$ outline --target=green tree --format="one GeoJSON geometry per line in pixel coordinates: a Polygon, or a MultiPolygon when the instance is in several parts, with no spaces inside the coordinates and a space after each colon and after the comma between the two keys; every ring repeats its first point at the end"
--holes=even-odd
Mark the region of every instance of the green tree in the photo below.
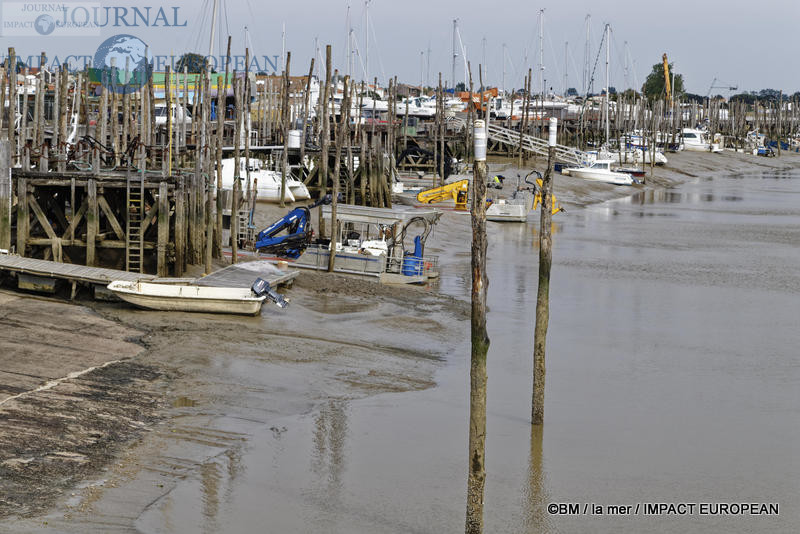
{"type": "Polygon", "coordinates": [[[195,53],[185,53],[178,61],[175,68],[177,72],[183,72],[184,66],[187,67],[189,73],[202,73],[204,69],[208,67],[208,62],[203,55],[195,53]]]}
{"type": "MultiPolygon", "coordinates": [[[[642,92],[650,99],[658,98],[665,94],[665,81],[663,63],[658,63],[653,66],[651,73],[648,76],[642,88],[642,92]]],[[[673,64],[669,64],[671,83],[673,96],[677,96],[684,93],[684,84],[682,75],[674,72],[673,68],[673,64]]]]}

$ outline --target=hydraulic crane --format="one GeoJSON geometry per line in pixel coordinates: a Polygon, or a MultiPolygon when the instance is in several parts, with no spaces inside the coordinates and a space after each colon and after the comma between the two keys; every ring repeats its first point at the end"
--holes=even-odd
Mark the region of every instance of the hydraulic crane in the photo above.
{"type": "Polygon", "coordinates": [[[451,199],[455,202],[455,209],[460,210],[466,210],[467,206],[469,185],[469,179],[464,179],[437,187],[419,192],[417,196],[417,201],[426,204],[440,202],[451,199]]]}

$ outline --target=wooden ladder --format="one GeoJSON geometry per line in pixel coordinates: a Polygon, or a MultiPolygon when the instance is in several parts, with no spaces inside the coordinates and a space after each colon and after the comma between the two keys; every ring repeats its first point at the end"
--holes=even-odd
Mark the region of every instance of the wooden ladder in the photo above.
{"type": "Polygon", "coordinates": [[[126,239],[126,271],[143,273],[142,261],[143,251],[143,236],[141,232],[144,215],[144,178],[143,174],[138,175],[138,179],[132,179],[130,173],[128,173],[126,184],[127,210],[126,239]]]}

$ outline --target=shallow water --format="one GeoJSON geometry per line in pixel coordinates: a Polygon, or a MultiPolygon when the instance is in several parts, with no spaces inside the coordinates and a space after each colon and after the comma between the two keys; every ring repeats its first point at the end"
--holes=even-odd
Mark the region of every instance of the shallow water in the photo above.
{"type": "MultiPolygon", "coordinates": [[[[486,532],[787,532],[800,530],[800,304],[800,174],[756,175],[699,180],[668,191],[648,192],[556,216],[544,428],[530,427],[533,324],[536,294],[538,214],[526,224],[490,224],[488,330],[492,342],[489,357],[486,516],[486,532]],[[647,502],[779,502],[780,516],[555,516],[546,511],[550,502],[631,505],[647,502]]],[[[334,399],[306,416],[286,418],[248,429],[253,434],[240,456],[222,454],[213,458],[139,518],[137,525],[144,532],[454,532],[463,529],[466,482],[469,335],[466,330],[438,371],[435,387],[422,391],[376,395],[360,400],[334,399]]],[[[469,294],[468,265],[444,267],[439,290],[462,298],[469,294]]]]}

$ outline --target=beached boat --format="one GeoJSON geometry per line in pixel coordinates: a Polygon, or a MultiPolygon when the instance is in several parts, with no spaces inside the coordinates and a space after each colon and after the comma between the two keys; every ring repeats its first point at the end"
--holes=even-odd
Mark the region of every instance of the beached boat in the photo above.
{"type": "MultiPolygon", "coordinates": [[[[262,162],[255,158],[250,158],[249,163],[250,176],[251,180],[257,180],[257,201],[279,203],[281,199],[281,183],[282,177],[280,172],[263,168],[262,162]]],[[[299,180],[287,173],[285,193],[282,198],[286,202],[293,202],[299,200],[306,200],[310,198],[310,194],[306,186],[299,180]]],[[[224,158],[222,162],[222,183],[224,189],[233,189],[235,167],[234,158],[224,158]]],[[[239,175],[242,180],[246,180],[248,167],[245,158],[241,158],[239,163],[240,167],[239,175]]]]}
{"type": "Polygon", "coordinates": [[[710,141],[708,137],[708,133],[702,130],[691,128],[683,128],[681,131],[681,144],[684,150],[690,151],[711,152],[720,152],[721,150],[720,145],[710,141]]]}
{"type": "Polygon", "coordinates": [[[256,296],[250,288],[206,287],[187,285],[174,285],[144,282],[114,281],[106,287],[122,300],[141,308],[152,310],[254,315],[259,313],[266,296],[256,296]]]}
{"type": "Polygon", "coordinates": [[[595,160],[588,166],[569,169],[569,176],[608,183],[616,185],[633,185],[633,179],[630,174],[622,172],[616,172],[611,170],[610,166],[613,161],[609,159],[595,160]]]}

